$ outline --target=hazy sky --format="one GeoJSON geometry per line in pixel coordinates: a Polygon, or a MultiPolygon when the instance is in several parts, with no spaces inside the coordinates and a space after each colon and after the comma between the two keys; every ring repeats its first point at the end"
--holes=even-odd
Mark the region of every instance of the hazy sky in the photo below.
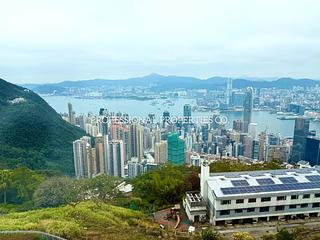
{"type": "Polygon", "coordinates": [[[0,0],[0,77],[16,83],[37,82],[53,82],[67,80],[102,78],[124,78],[155,73],[170,75],[186,75],[204,78],[212,76],[250,76],[273,77],[282,76],[320,78],[320,0],[310,0],[192,0],[80,0],[0,0]]]}

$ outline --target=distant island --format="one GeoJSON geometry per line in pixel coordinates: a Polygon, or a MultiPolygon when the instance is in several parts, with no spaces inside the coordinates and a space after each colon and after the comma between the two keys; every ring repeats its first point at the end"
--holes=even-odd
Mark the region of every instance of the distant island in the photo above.
{"type": "MultiPolygon", "coordinates": [[[[205,89],[212,90],[221,88],[226,86],[229,78],[225,77],[213,77],[205,79],[201,79],[192,77],[178,76],[165,76],[157,74],[152,74],[141,77],[115,80],[105,79],[79,80],[80,81],[66,81],[58,83],[44,84],[25,84],[22,86],[41,94],[51,94],[62,95],[70,93],[70,91],[76,92],[77,89],[102,89],[125,88],[132,87],[130,88],[141,87],[146,88],[153,92],[158,92],[167,91],[175,89],[187,90],[190,89],[205,89]]],[[[315,86],[320,83],[320,81],[318,80],[304,78],[300,79],[296,79],[286,77],[275,80],[251,79],[233,78],[233,88],[244,88],[250,86],[254,88],[275,88],[290,89],[295,86],[306,87],[310,87],[315,86]]]]}

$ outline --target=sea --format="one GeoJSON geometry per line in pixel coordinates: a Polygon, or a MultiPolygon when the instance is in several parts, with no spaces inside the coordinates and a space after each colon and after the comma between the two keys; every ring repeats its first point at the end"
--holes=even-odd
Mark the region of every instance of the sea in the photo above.
{"type": "MultiPolygon", "coordinates": [[[[78,114],[87,114],[89,113],[98,114],[100,108],[106,108],[110,112],[118,113],[118,112],[130,114],[129,116],[140,118],[146,117],[150,114],[155,114],[157,120],[161,118],[163,111],[169,111],[171,116],[175,117],[183,115],[183,106],[186,104],[196,105],[195,99],[180,98],[168,99],[144,100],[136,100],[124,98],[106,99],[89,99],[77,98],[66,96],[42,96],[47,102],[51,106],[59,113],[67,113],[68,109],[67,104],[70,103],[73,105],[73,110],[78,114]]],[[[294,127],[294,120],[283,120],[277,119],[277,115],[266,111],[253,111],[252,116],[252,122],[257,123],[257,133],[264,131],[275,134],[280,133],[281,137],[293,137],[294,127]]],[[[228,112],[220,112],[220,115],[226,117],[227,121],[226,128],[232,128],[233,120],[242,119],[244,114],[240,111],[230,111],[228,112]]],[[[197,119],[204,119],[214,114],[211,112],[205,112],[193,111],[191,116],[197,119]]],[[[320,132],[320,122],[316,122],[310,121],[310,130],[316,130],[318,136],[320,132]]]]}

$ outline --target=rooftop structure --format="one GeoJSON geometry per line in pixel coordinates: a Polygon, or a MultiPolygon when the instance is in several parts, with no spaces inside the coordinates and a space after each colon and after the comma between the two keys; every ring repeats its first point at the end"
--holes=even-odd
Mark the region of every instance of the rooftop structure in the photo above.
{"type": "Polygon", "coordinates": [[[238,172],[218,173],[210,174],[208,164],[204,162],[201,167],[201,196],[208,206],[209,211],[208,216],[212,224],[247,222],[253,223],[259,221],[264,221],[286,219],[301,217],[303,218],[312,216],[317,217],[320,212],[320,174],[318,170],[313,168],[295,169],[288,169],[261,171],[238,172]]]}

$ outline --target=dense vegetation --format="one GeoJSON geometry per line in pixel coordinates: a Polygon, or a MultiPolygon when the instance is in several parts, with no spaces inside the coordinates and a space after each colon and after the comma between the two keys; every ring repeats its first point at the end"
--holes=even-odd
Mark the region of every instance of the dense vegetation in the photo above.
{"type": "MultiPolygon", "coordinates": [[[[35,171],[25,168],[18,168],[11,170],[0,170],[0,216],[0,230],[9,230],[28,229],[44,231],[73,239],[78,239],[87,235],[99,237],[96,239],[157,239],[160,235],[164,238],[173,237],[173,232],[166,230],[161,230],[146,218],[159,209],[169,207],[181,201],[186,191],[193,190],[199,190],[199,168],[182,166],[163,165],[153,171],[149,172],[129,181],[134,186],[133,194],[123,194],[117,186],[124,181],[120,178],[108,176],[101,176],[91,179],[78,179],[62,176],[52,176],[52,172],[35,171]]],[[[218,171],[222,169],[230,171],[249,170],[247,165],[242,162],[222,160],[211,165],[212,171],[218,171]]],[[[203,233],[203,237],[199,232],[192,239],[224,239],[218,234],[208,231],[203,233]]],[[[275,163],[255,165],[255,169],[279,168],[279,164],[275,163]]],[[[243,233],[233,236],[232,239],[253,239],[243,233]]],[[[275,240],[270,234],[269,239],[275,240]]]]}
{"type": "Polygon", "coordinates": [[[151,211],[161,208],[165,206],[171,205],[181,201],[186,191],[199,190],[200,188],[200,180],[198,176],[199,170],[198,168],[191,168],[183,166],[164,165],[151,172],[142,175],[133,180],[134,190],[134,195],[142,200],[142,203],[144,206],[151,207],[151,211]]]}
{"type": "Polygon", "coordinates": [[[282,162],[277,160],[270,161],[263,163],[247,164],[246,162],[239,160],[220,160],[210,165],[210,172],[215,172],[213,173],[222,172],[228,172],[247,171],[268,170],[272,170],[281,169],[282,167],[282,162]]]}
{"type": "Polygon", "coordinates": [[[4,168],[27,167],[31,169],[43,169],[57,171],[67,174],[72,175],[74,171],[72,152],[72,141],[84,135],[82,130],[64,121],[43,99],[33,92],[0,79],[0,168],[4,168]]]}

